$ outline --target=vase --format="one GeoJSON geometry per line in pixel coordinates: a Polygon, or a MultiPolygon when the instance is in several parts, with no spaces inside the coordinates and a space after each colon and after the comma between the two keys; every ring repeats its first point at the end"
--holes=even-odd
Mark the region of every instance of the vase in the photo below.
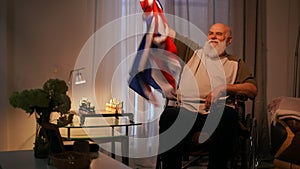
{"type": "Polygon", "coordinates": [[[36,132],[34,146],[34,156],[37,158],[48,158],[49,154],[49,142],[47,141],[46,134],[42,129],[42,128],[41,124],[44,122],[49,122],[50,120],[50,116],[51,112],[50,109],[46,108],[42,108],[44,109],[40,109],[40,111],[36,111],[35,113],[36,121],[36,132]]]}
{"type": "Polygon", "coordinates": [[[36,128],[36,133],[34,146],[33,150],[34,148],[34,154],[35,158],[48,158],[49,152],[49,144],[42,130],[42,126],[37,123],[36,128]]]}

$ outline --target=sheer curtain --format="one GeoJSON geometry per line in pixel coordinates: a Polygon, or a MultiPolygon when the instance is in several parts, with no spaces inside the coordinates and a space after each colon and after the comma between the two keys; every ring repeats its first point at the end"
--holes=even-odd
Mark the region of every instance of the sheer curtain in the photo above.
{"type": "MultiPolygon", "coordinates": [[[[121,99],[124,103],[124,111],[134,113],[136,121],[142,122],[144,124],[131,130],[131,135],[137,138],[145,138],[154,137],[142,143],[134,139],[130,141],[131,151],[135,151],[146,150],[149,156],[144,154],[140,158],[135,160],[133,165],[141,168],[145,167],[154,168],[155,164],[154,158],[149,158],[154,154],[157,147],[158,121],[165,100],[158,95],[161,104],[158,108],[153,106],[129,89],[127,83],[129,71],[134,57],[142,36],[145,31],[145,25],[142,20],[142,11],[140,7],[139,1],[125,0],[94,0],[90,2],[95,3],[95,21],[94,29],[95,33],[94,37],[90,39],[92,45],[86,51],[81,54],[85,56],[77,66],[85,66],[80,63],[89,60],[87,70],[91,72],[89,78],[95,83],[90,86],[92,89],[90,96],[96,104],[97,108],[103,109],[108,101],[114,97],[121,99]],[[91,53],[91,58],[86,56],[91,53]]],[[[261,156],[269,152],[268,149],[269,142],[266,112],[265,93],[263,93],[265,86],[265,71],[262,65],[265,65],[265,39],[264,35],[265,27],[265,15],[263,12],[265,8],[265,0],[261,1],[257,0],[252,1],[240,0],[176,0],[172,1],[164,0],[160,0],[166,13],[169,24],[177,31],[201,44],[205,42],[205,36],[212,23],[221,22],[228,24],[232,29],[234,41],[230,47],[229,52],[244,59],[257,79],[259,87],[259,94],[255,101],[249,103],[249,113],[255,112],[254,114],[257,120],[258,145],[258,149],[261,156]],[[195,30],[202,33],[195,33],[195,30]]]]}
{"type": "MultiPolygon", "coordinates": [[[[89,39],[81,53],[76,63],[76,67],[85,67],[85,71],[87,82],[92,82],[83,86],[72,86],[76,92],[73,96],[78,103],[79,97],[85,96],[91,100],[95,105],[98,110],[104,109],[107,102],[112,98],[117,98],[123,100],[123,110],[127,113],[134,113],[134,120],[143,124],[139,126],[130,127],[130,153],[129,155],[132,159],[131,167],[137,168],[146,167],[154,168],[156,159],[153,156],[157,153],[158,137],[158,120],[164,104],[164,100],[158,92],[154,92],[161,104],[156,107],[151,104],[130,89],[127,82],[132,64],[140,42],[146,30],[146,26],[143,20],[142,11],[139,1],[125,0],[94,0],[94,23],[94,35],[89,39]],[[83,90],[86,93],[82,94],[83,90]],[[148,158],[152,156],[154,158],[148,158]],[[83,87],[87,90],[82,89],[83,87]]],[[[117,147],[116,154],[121,156],[121,147],[117,147]]],[[[114,131],[117,132],[125,132],[123,131],[114,131]]]]}

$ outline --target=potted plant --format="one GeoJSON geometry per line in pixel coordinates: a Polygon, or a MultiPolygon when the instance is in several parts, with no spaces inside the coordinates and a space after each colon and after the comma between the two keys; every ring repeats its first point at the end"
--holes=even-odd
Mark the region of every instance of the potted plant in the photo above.
{"type": "Polygon", "coordinates": [[[41,132],[41,128],[40,124],[43,122],[50,122],[51,112],[59,112],[60,116],[57,122],[58,126],[68,125],[66,124],[72,123],[73,115],[75,114],[70,113],[70,109],[71,103],[69,96],[67,95],[68,87],[65,81],[57,79],[48,79],[44,84],[42,88],[31,89],[27,89],[20,92],[16,91],[12,93],[9,99],[10,104],[15,108],[20,108],[30,115],[35,114],[37,125],[36,132],[36,136],[34,145],[34,149],[35,157],[40,158],[46,158],[48,155],[48,144],[45,139],[45,138],[41,132]]]}

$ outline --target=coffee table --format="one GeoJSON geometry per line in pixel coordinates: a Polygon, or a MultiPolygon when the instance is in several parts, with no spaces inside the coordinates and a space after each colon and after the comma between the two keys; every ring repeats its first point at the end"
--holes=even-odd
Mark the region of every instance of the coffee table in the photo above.
{"type": "MultiPolygon", "coordinates": [[[[95,112],[97,113],[82,114],[78,114],[80,122],[71,124],[61,128],[60,130],[66,129],[66,137],[68,140],[89,139],[93,140],[97,143],[111,142],[111,157],[115,159],[116,142],[121,142],[122,162],[127,165],[129,164],[128,154],[129,156],[129,127],[143,124],[141,123],[134,122],[132,113],[124,113],[120,114],[95,112]],[[101,128],[110,128],[110,131],[100,131],[101,128]],[[76,130],[84,130],[80,133],[76,132],[76,130]]],[[[61,132],[63,137],[64,137],[64,132],[61,132]]]]}

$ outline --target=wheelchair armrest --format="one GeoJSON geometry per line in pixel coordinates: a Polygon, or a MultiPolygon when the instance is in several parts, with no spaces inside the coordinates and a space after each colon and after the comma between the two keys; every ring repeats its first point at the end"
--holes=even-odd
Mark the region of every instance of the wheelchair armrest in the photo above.
{"type": "Polygon", "coordinates": [[[240,94],[235,94],[237,95],[229,95],[226,100],[227,103],[233,103],[233,104],[246,102],[249,98],[248,96],[240,94]]]}
{"type": "Polygon", "coordinates": [[[240,102],[244,102],[248,100],[250,98],[247,96],[242,94],[238,94],[234,96],[234,99],[240,102]]]}

